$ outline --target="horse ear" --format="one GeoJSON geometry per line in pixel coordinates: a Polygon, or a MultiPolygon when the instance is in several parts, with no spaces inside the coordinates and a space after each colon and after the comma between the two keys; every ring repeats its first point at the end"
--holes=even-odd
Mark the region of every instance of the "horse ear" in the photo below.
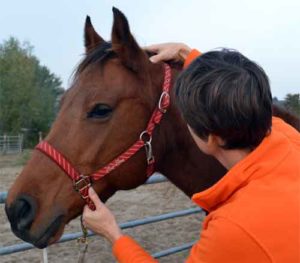
{"type": "Polygon", "coordinates": [[[91,20],[89,16],[86,17],[85,25],[84,36],[84,40],[85,44],[86,52],[87,53],[93,49],[97,46],[104,42],[105,42],[97,33],[94,28],[91,22],[91,20]]]}
{"type": "Polygon", "coordinates": [[[141,68],[140,65],[141,59],[144,53],[135,40],[130,31],[128,21],[124,14],[119,10],[113,6],[113,10],[112,8],[114,19],[113,23],[112,36],[112,48],[117,54],[125,66],[136,72],[141,68]]]}

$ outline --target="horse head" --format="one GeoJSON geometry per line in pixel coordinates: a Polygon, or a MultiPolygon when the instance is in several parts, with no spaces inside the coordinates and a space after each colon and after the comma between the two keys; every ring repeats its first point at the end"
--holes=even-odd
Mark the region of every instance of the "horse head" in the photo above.
{"type": "MultiPolygon", "coordinates": [[[[50,131],[45,140],[54,147],[68,159],[81,174],[89,175],[105,165],[132,145],[139,137],[140,133],[144,130],[159,99],[163,78],[163,64],[151,64],[147,55],[138,45],[131,33],[126,17],[117,9],[113,8],[114,19],[111,38],[111,42],[107,42],[97,34],[91,23],[90,18],[86,19],[84,35],[86,53],[74,76],[73,82],[62,98],[59,113],[50,131]]],[[[6,211],[13,232],[22,239],[33,244],[37,247],[42,248],[57,241],[63,232],[65,224],[82,213],[83,207],[85,203],[74,189],[70,178],[49,158],[38,150],[34,150],[31,158],[10,189],[6,203],[6,211]]],[[[95,182],[93,186],[104,202],[118,190],[132,189],[144,183],[147,179],[146,172],[147,165],[144,151],[139,151],[130,159],[101,179],[95,182]]]]}

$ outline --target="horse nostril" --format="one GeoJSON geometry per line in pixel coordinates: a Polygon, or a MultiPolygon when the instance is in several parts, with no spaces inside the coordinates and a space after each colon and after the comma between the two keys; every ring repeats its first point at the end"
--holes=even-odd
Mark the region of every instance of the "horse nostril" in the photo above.
{"type": "Polygon", "coordinates": [[[17,227],[18,229],[22,229],[26,227],[30,222],[29,223],[28,219],[30,215],[31,207],[30,203],[27,200],[21,199],[17,201],[16,208],[16,217],[18,218],[17,227]]]}
{"type": "Polygon", "coordinates": [[[27,230],[29,229],[34,219],[36,211],[36,203],[32,197],[26,195],[22,195],[17,198],[10,207],[6,209],[7,215],[13,229],[14,230],[18,232],[22,231],[27,230]]]}

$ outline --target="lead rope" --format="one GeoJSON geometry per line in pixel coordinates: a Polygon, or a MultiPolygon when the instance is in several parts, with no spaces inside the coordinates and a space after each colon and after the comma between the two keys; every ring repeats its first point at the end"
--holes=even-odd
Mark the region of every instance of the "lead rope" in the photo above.
{"type": "Polygon", "coordinates": [[[79,245],[79,249],[78,258],[77,262],[80,263],[84,263],[86,253],[88,249],[88,239],[87,241],[88,232],[87,228],[84,225],[82,220],[82,216],[81,214],[80,221],[82,233],[82,236],[76,240],[79,245]]]}

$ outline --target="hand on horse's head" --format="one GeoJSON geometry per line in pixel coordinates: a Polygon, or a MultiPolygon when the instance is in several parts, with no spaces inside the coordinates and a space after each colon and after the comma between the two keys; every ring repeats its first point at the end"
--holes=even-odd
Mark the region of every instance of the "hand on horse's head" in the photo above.
{"type": "Polygon", "coordinates": [[[89,196],[95,205],[96,209],[93,212],[86,204],[83,212],[83,223],[87,228],[91,230],[95,233],[105,237],[107,239],[112,243],[113,243],[122,236],[122,232],[117,223],[113,214],[112,213],[99,198],[97,194],[91,186],[89,189],[89,196]]]}
{"type": "Polygon", "coordinates": [[[156,63],[164,61],[168,61],[171,60],[184,62],[189,53],[190,53],[191,49],[190,47],[183,43],[164,43],[160,44],[157,44],[148,46],[144,48],[147,52],[155,53],[155,55],[151,56],[150,59],[151,62],[156,63]]]}

